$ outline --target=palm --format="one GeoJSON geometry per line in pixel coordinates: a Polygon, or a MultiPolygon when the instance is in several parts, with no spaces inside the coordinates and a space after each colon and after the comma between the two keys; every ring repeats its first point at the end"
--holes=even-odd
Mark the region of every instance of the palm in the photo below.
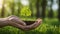
{"type": "Polygon", "coordinates": [[[4,21],[6,25],[8,25],[16,27],[23,30],[29,30],[34,29],[40,25],[42,21],[39,17],[35,22],[36,23],[30,24],[32,25],[28,25],[23,21],[18,18],[19,17],[14,16],[10,16],[6,18],[6,19],[5,21],[5,17],[3,21],[0,20],[0,22],[2,22],[3,23],[2,27],[4,24],[4,21]]]}

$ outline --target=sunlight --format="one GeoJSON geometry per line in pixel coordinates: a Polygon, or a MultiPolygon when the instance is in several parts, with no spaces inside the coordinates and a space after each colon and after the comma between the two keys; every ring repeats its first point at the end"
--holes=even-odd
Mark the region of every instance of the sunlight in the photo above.
{"type": "Polygon", "coordinates": [[[29,5],[29,4],[28,0],[21,0],[21,3],[24,5],[29,5]]]}
{"type": "Polygon", "coordinates": [[[58,10],[58,6],[59,5],[55,4],[52,6],[53,10],[58,10]]]}
{"type": "Polygon", "coordinates": [[[0,8],[2,8],[2,4],[3,0],[0,0],[0,8]]]}

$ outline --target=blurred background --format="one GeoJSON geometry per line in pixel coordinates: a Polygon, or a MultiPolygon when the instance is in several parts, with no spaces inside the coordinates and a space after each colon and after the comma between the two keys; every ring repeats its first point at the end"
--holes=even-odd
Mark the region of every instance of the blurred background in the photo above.
{"type": "Polygon", "coordinates": [[[34,21],[38,18],[41,18],[43,21],[41,25],[37,28],[33,30],[29,31],[23,31],[19,29],[14,27],[8,26],[1,28],[0,29],[0,34],[60,34],[60,0],[0,0],[0,18],[2,18],[7,17],[11,15],[15,15],[22,19],[22,20],[29,21],[34,21]]]}

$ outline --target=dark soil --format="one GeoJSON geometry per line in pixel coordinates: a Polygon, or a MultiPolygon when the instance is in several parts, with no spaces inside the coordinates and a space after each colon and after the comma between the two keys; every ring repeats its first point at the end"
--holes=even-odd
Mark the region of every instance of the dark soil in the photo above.
{"type": "Polygon", "coordinates": [[[24,21],[27,25],[31,25],[32,24],[36,22],[34,21],[24,21]]]}

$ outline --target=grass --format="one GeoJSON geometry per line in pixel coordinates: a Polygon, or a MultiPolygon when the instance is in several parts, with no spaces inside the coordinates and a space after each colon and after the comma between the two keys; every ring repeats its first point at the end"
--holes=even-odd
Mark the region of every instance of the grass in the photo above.
{"type": "MultiPolygon", "coordinates": [[[[60,27],[59,23],[57,19],[45,19],[40,26],[35,29],[28,31],[23,31],[17,28],[11,26],[7,26],[2,28],[0,28],[0,34],[60,34],[60,27]]],[[[28,19],[27,18],[27,20],[28,20],[28,19]]]]}

